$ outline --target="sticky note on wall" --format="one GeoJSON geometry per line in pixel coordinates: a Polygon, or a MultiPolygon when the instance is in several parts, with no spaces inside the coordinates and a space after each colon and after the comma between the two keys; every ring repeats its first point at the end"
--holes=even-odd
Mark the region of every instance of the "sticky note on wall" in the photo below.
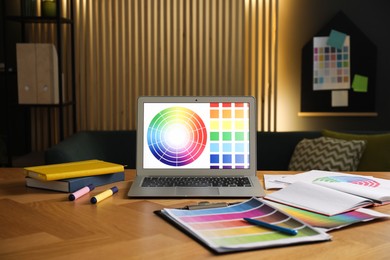
{"type": "Polygon", "coordinates": [[[368,77],[357,74],[355,74],[353,80],[352,85],[352,89],[356,92],[367,92],[368,88],[368,77]]]}
{"type": "Polygon", "coordinates": [[[347,36],[346,34],[335,30],[331,30],[331,32],[328,38],[327,45],[338,49],[342,49],[343,46],[346,38],[347,36]]]}
{"type": "Polygon", "coordinates": [[[342,90],[344,91],[332,91],[332,96],[331,94],[332,99],[331,103],[332,107],[346,107],[349,105],[349,101],[348,92],[347,90],[342,90]]]}

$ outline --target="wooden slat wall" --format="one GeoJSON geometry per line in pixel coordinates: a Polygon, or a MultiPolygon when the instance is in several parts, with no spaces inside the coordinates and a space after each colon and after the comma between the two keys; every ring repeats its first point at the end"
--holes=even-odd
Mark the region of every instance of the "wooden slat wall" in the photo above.
{"type": "Polygon", "coordinates": [[[276,131],[276,87],[277,15],[278,0],[108,0],[82,1],[75,0],[75,21],[77,130],[115,130],[136,129],[136,102],[139,95],[254,95],[258,101],[258,129],[264,131],[276,131]]]}

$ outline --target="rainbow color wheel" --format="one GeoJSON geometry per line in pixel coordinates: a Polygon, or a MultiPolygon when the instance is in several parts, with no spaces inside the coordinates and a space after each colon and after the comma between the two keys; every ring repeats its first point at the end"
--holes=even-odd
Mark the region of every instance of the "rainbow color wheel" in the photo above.
{"type": "Polygon", "coordinates": [[[373,187],[377,187],[381,184],[380,183],[376,181],[371,179],[358,176],[328,176],[326,177],[321,177],[314,180],[314,182],[345,182],[359,185],[373,187]]]}
{"type": "Polygon", "coordinates": [[[149,149],[156,159],[165,164],[171,166],[182,166],[187,165],[195,161],[204,151],[207,141],[207,133],[205,125],[203,121],[196,113],[189,109],[182,107],[172,107],[163,110],[154,116],[148,128],[147,139],[149,149]]]}

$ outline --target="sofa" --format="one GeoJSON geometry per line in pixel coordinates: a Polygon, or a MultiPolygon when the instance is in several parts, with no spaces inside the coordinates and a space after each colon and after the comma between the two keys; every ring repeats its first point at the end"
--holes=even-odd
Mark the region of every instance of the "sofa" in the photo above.
{"type": "Polygon", "coordinates": [[[45,151],[45,164],[50,164],[93,159],[98,159],[121,164],[130,169],[136,169],[136,131],[81,131],[67,138],[55,145],[45,151]]]}
{"type": "MultiPolygon", "coordinates": [[[[290,161],[297,145],[303,140],[320,138],[322,136],[327,135],[335,138],[354,139],[369,138],[365,152],[369,150],[371,154],[367,159],[375,162],[362,168],[357,167],[356,171],[390,171],[390,133],[384,132],[357,132],[341,133],[325,130],[323,131],[301,131],[279,132],[257,132],[257,170],[288,170],[290,161]],[[348,136],[337,136],[344,134],[348,136]],[[377,148],[378,145],[382,147],[377,148]]],[[[129,131],[85,131],[76,133],[45,151],[45,163],[49,164],[91,159],[99,159],[121,164],[126,165],[126,168],[132,169],[136,169],[136,130],[129,131]]]]}

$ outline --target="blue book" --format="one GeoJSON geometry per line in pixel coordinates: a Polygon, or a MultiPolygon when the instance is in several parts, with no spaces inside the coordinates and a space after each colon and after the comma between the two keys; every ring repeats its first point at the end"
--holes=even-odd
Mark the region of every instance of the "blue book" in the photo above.
{"type": "Polygon", "coordinates": [[[94,185],[95,187],[125,180],[125,176],[124,172],[119,172],[117,173],[91,176],[74,178],[58,180],[48,181],[38,180],[30,177],[26,177],[26,186],[36,188],[72,193],[90,184],[94,185]]]}

